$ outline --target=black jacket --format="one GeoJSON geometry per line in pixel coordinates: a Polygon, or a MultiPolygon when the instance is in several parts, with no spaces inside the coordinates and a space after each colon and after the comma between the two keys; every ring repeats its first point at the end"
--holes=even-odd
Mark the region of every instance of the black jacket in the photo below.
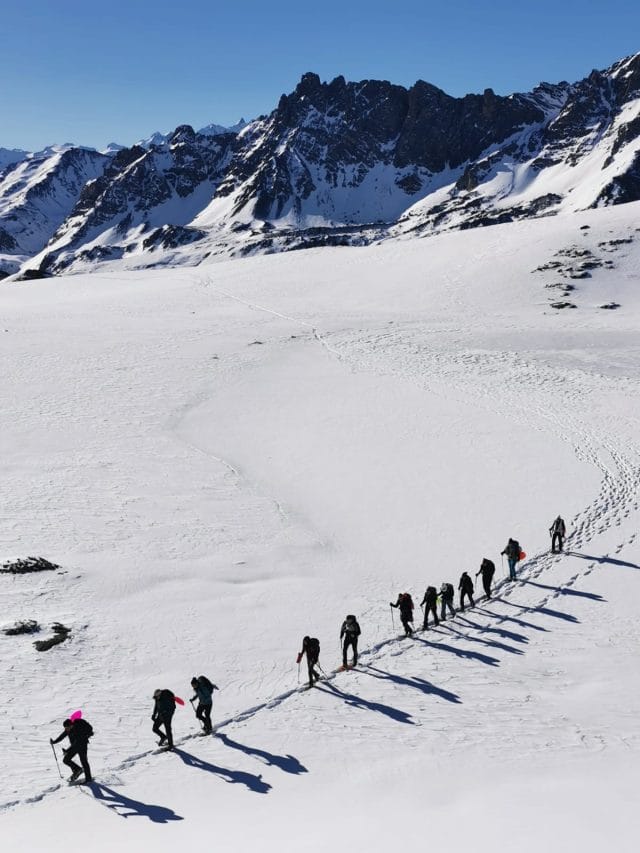
{"type": "Polygon", "coordinates": [[[349,638],[356,637],[360,636],[361,632],[360,626],[356,620],[350,621],[345,620],[342,625],[340,633],[340,638],[346,635],[349,638]]]}
{"type": "Polygon", "coordinates": [[[93,730],[90,724],[85,720],[81,718],[73,721],[71,726],[63,731],[61,735],[52,742],[55,744],[60,742],[67,736],[72,746],[82,746],[88,744],[89,739],[93,734],[93,730]]]}
{"type": "Polygon", "coordinates": [[[401,617],[407,621],[412,621],[413,617],[413,605],[412,600],[408,595],[400,594],[396,603],[390,603],[390,606],[400,609],[401,617]]]}
{"type": "Polygon", "coordinates": [[[479,572],[475,575],[482,574],[483,579],[491,579],[495,573],[495,566],[493,562],[485,558],[482,562],[479,572]]]}
{"type": "Polygon", "coordinates": [[[466,572],[461,576],[458,589],[464,592],[469,593],[473,593],[474,587],[473,582],[470,576],[466,572]]]}
{"type": "Polygon", "coordinates": [[[520,556],[521,548],[519,544],[516,540],[510,539],[505,549],[501,553],[505,555],[510,559],[514,559],[518,561],[520,556]]]}
{"type": "Polygon", "coordinates": [[[453,601],[454,595],[454,588],[452,584],[446,583],[442,585],[440,592],[441,599],[444,601],[453,601]]]}
{"type": "Polygon", "coordinates": [[[158,717],[165,718],[171,718],[174,714],[176,705],[174,695],[170,690],[165,689],[160,691],[159,695],[155,698],[155,702],[152,717],[154,720],[158,717]]]}
{"type": "Polygon", "coordinates": [[[430,608],[436,605],[437,601],[437,592],[435,587],[429,586],[425,592],[424,597],[419,606],[425,605],[430,608]]]}

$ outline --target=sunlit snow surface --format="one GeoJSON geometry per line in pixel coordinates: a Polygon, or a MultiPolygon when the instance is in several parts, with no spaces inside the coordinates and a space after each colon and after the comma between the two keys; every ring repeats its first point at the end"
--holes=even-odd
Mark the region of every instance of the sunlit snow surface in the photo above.
{"type": "Polygon", "coordinates": [[[640,205],[630,206],[360,249],[324,249],[162,272],[98,274],[0,286],[2,560],[39,554],[62,565],[62,573],[0,577],[3,625],[30,618],[72,627],[72,640],[43,654],[33,650],[33,637],[0,637],[0,730],[5,771],[0,782],[2,842],[26,851],[170,851],[204,845],[222,851],[388,850],[394,845],[455,851],[633,851],[637,846],[640,732],[638,499],[640,205]],[[388,603],[406,589],[420,602],[425,586],[476,572],[484,555],[498,563],[497,597],[413,640],[398,640],[388,603]],[[176,711],[177,754],[153,754],[151,694],[167,686],[188,700],[190,678],[202,672],[215,680],[215,738],[197,738],[190,705],[176,711]],[[61,788],[48,740],[78,706],[96,729],[90,756],[98,788],[61,788]],[[553,310],[555,272],[531,272],[571,246],[614,260],[613,269],[598,268],[567,297],[577,309],[553,310]],[[298,692],[296,656],[305,633],[320,637],[322,667],[331,677],[311,692],[298,692]],[[359,670],[331,675],[340,662],[338,630],[346,612],[357,613],[363,630],[359,670]],[[517,537],[528,554],[517,586],[504,584],[500,553],[510,535],[517,537]],[[551,557],[547,529],[559,511],[568,520],[568,554],[551,557]]]}

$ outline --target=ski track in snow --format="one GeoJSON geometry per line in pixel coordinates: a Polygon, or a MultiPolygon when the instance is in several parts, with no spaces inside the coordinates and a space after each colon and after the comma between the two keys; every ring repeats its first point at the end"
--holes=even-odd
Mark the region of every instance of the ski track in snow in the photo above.
{"type": "MultiPolygon", "coordinates": [[[[638,509],[640,466],[635,449],[613,441],[604,416],[590,419],[591,426],[579,415],[596,395],[604,393],[638,393],[640,383],[628,377],[617,379],[542,365],[513,352],[441,351],[429,341],[435,333],[419,326],[362,333],[322,333],[310,323],[245,300],[207,282],[213,291],[251,308],[305,328],[332,358],[337,358],[353,370],[392,375],[448,397],[503,413],[505,417],[559,438],[571,445],[580,460],[599,469],[602,487],[592,501],[570,520],[565,556],[542,552],[528,556],[515,584],[500,578],[490,608],[483,602],[429,633],[431,645],[485,644],[487,661],[500,651],[514,651],[505,638],[513,625],[522,624],[518,631],[545,631],[537,622],[587,576],[601,568],[611,553],[584,562],[584,569],[577,571],[570,552],[579,552],[600,536],[612,533],[638,509]],[[542,580],[552,569],[555,588],[541,595],[534,586],[521,582],[542,580]]],[[[341,688],[356,683],[391,657],[426,653],[413,642],[393,637],[360,651],[359,671],[344,674],[332,669],[321,685],[339,683],[341,688]]],[[[236,484],[254,494],[256,502],[271,500],[285,525],[296,514],[275,497],[263,495],[242,472],[228,462],[179,437],[188,449],[225,468],[236,484]]],[[[277,708],[305,691],[298,686],[263,701],[216,724],[214,732],[248,721],[265,711],[277,708]]],[[[603,750],[612,742],[637,749],[638,743],[583,730],[568,721],[568,730],[585,750],[603,750]]],[[[151,764],[155,749],[133,754],[101,776],[119,785],[121,774],[136,765],[151,764]]],[[[51,785],[36,795],[0,804],[0,811],[38,802],[65,789],[63,784],[51,785]]],[[[56,576],[39,576],[23,595],[56,595],[56,576]]],[[[618,554],[637,537],[635,533],[615,543],[612,554],[618,554]]],[[[84,593],[77,582],[72,591],[66,588],[64,594],[78,603],[84,593]]],[[[185,410],[176,412],[171,425],[175,433],[185,410]]],[[[197,739],[197,734],[175,739],[178,746],[197,739]]],[[[444,717],[431,720],[433,729],[447,725],[444,717]]],[[[465,742],[470,733],[450,734],[465,742]]],[[[73,654],[81,655],[81,642],[73,650],[73,654]]],[[[456,694],[451,689],[449,701],[455,701],[456,694]]]]}

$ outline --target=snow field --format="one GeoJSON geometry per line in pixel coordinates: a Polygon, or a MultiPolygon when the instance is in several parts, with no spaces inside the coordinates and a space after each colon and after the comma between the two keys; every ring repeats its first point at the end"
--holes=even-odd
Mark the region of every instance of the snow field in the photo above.
{"type": "Polygon", "coordinates": [[[637,652],[638,516],[637,243],[621,247],[614,271],[598,270],[582,287],[579,310],[557,313],[546,307],[543,279],[531,270],[577,240],[594,248],[610,234],[632,233],[636,206],[358,250],[321,250],[158,273],[92,275],[1,288],[2,364],[2,556],[41,554],[61,564],[67,574],[1,578],[6,623],[28,617],[72,626],[73,640],[39,656],[28,638],[2,638],[3,713],[0,723],[9,769],[2,782],[3,832],[30,850],[66,850],[91,832],[91,850],[165,849],[210,840],[224,850],[326,850],[336,839],[381,851],[393,842],[428,839],[450,849],[538,848],[595,850],[614,841],[617,850],[631,850],[637,821],[631,806],[639,748],[637,652]],[[500,583],[496,598],[413,640],[396,640],[387,603],[407,588],[418,604],[426,585],[475,573],[484,555],[496,561],[510,534],[518,537],[528,554],[519,584],[500,583]],[[168,686],[188,700],[189,678],[204,671],[223,689],[215,697],[216,738],[198,738],[189,706],[175,714],[179,753],[154,756],[149,717],[153,688],[168,686]],[[82,707],[97,731],[90,754],[100,794],[60,787],[46,740],[75,707],[82,707]],[[363,628],[361,667],[298,694],[295,657],[305,632],[319,636],[327,674],[339,663],[338,630],[346,612],[356,612],[363,628]],[[547,527],[559,511],[568,520],[570,555],[549,556],[547,527]],[[596,309],[605,296],[623,304],[616,313],[596,309]]]}

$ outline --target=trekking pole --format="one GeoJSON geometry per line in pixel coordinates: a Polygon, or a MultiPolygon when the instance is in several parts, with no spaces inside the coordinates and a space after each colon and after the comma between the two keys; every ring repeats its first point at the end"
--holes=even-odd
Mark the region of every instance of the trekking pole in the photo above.
{"type": "Polygon", "coordinates": [[[196,717],[197,719],[197,712],[194,704],[194,700],[193,699],[189,699],[190,703],[196,717]]]}
{"type": "Polygon", "coordinates": [[[393,609],[392,605],[390,605],[391,616],[392,620],[392,627],[395,632],[395,623],[393,609]]]}
{"type": "Polygon", "coordinates": [[[503,574],[506,578],[506,574],[504,568],[504,556],[505,555],[501,554],[502,568],[503,574]]]}
{"type": "Polygon", "coordinates": [[[298,661],[297,666],[297,682],[299,685],[300,681],[300,661],[298,661]]]}
{"type": "Polygon", "coordinates": [[[56,751],[53,743],[51,743],[51,747],[53,752],[56,764],[60,778],[63,779],[63,776],[60,769],[56,751]]]}

